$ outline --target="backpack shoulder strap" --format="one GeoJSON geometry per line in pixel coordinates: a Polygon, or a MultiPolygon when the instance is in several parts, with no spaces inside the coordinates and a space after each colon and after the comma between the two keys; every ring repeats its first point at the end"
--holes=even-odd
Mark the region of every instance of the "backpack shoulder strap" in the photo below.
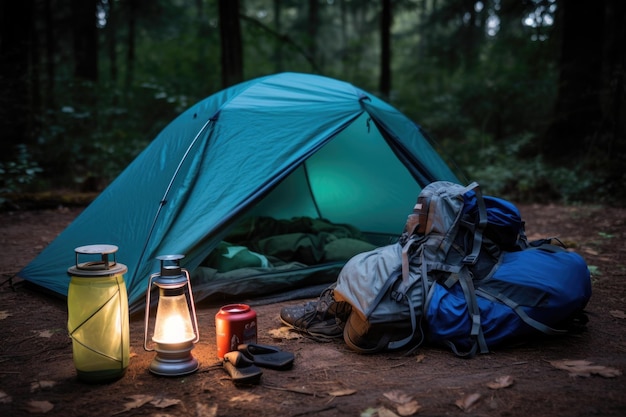
{"type": "MultiPolygon", "coordinates": [[[[384,341],[387,345],[387,349],[397,349],[403,347],[414,339],[415,335],[418,330],[422,333],[422,337],[418,340],[423,340],[423,333],[421,323],[418,323],[414,313],[415,307],[410,297],[405,294],[410,287],[410,261],[409,256],[413,245],[417,239],[416,236],[411,236],[402,249],[402,284],[395,297],[401,297],[407,300],[410,313],[411,325],[411,331],[408,336],[400,340],[388,342],[388,340],[384,341]]],[[[420,264],[421,272],[421,282],[424,296],[428,293],[428,280],[426,272],[426,265],[423,261],[423,248],[419,247],[417,252],[411,255],[422,257],[420,264]]],[[[423,316],[423,310],[420,316],[420,321],[423,316]]],[[[413,349],[417,347],[416,345],[413,349]]]]}

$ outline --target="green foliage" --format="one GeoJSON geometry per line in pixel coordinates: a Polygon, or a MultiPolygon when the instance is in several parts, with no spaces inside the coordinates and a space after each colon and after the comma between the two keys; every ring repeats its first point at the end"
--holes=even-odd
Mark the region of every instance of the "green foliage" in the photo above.
{"type": "MultiPolygon", "coordinates": [[[[431,2],[405,0],[394,2],[394,24],[392,28],[392,87],[390,103],[421,125],[439,143],[438,150],[464,170],[468,179],[479,181],[491,194],[500,194],[519,201],[584,201],[602,198],[626,201],[626,173],[619,179],[610,152],[571,164],[574,168],[549,165],[540,155],[542,134],[551,121],[558,82],[558,27],[551,24],[536,26],[522,24],[524,18],[538,9],[538,2],[465,2],[454,0],[431,2]],[[493,26],[494,15],[500,19],[493,26]]],[[[109,4],[116,15],[100,21],[99,81],[94,84],[73,79],[71,30],[58,32],[54,80],[48,80],[44,64],[38,68],[42,82],[52,81],[55,86],[42,101],[47,104],[33,111],[37,119],[36,146],[2,169],[2,190],[38,186],[42,187],[102,188],[133,160],[169,121],[195,102],[221,89],[221,55],[217,1],[213,0],[132,2],[136,19],[134,44],[129,44],[131,2],[115,0],[101,4],[106,12],[109,4]]],[[[244,77],[248,79],[280,71],[313,72],[340,79],[374,93],[378,90],[380,63],[379,27],[380,1],[318,1],[319,17],[312,40],[308,3],[291,0],[276,3],[263,0],[241,0],[244,77]],[[280,23],[275,16],[277,4],[280,8],[280,23]]],[[[68,21],[72,11],[65,6],[55,8],[52,17],[56,26],[68,21]]],[[[42,30],[38,44],[45,44],[42,30]]],[[[553,8],[554,0],[542,3],[553,8]]]]}
{"type": "MultiPolygon", "coordinates": [[[[440,145],[439,149],[461,167],[467,179],[479,181],[490,193],[519,201],[589,201],[611,182],[603,175],[589,175],[589,164],[574,163],[566,167],[549,165],[540,154],[542,134],[550,123],[557,91],[558,72],[556,58],[557,45],[552,42],[550,28],[541,28],[543,41],[536,41],[536,30],[521,25],[522,16],[529,11],[523,7],[510,8],[500,14],[501,26],[497,35],[473,33],[458,22],[464,12],[460,2],[447,2],[439,10],[427,15],[424,21],[420,42],[407,43],[406,47],[413,50],[414,60],[403,61],[396,88],[396,105],[408,115],[422,125],[440,145]],[[480,47],[476,55],[468,56],[462,46],[470,41],[454,37],[461,36],[473,36],[472,48],[480,47]]],[[[476,18],[478,27],[484,23],[480,14],[476,18]]]]}
{"type": "Polygon", "coordinates": [[[593,279],[594,278],[601,275],[603,274],[601,272],[597,266],[589,265],[588,268],[593,279]]]}
{"type": "Polygon", "coordinates": [[[190,104],[187,96],[169,95],[165,89],[155,85],[146,84],[133,88],[132,93],[123,93],[118,90],[89,86],[98,91],[93,102],[77,99],[77,90],[83,90],[85,86],[77,87],[66,96],[62,96],[59,101],[66,103],[57,110],[46,113],[40,120],[42,127],[38,140],[36,156],[47,179],[45,186],[77,188],[86,191],[98,191],[114,178],[148,145],[150,141],[165,125],[190,104]]]}
{"type": "Polygon", "coordinates": [[[501,196],[520,203],[562,201],[571,203],[589,200],[588,196],[594,193],[601,180],[589,175],[584,169],[576,168],[554,167],[546,163],[540,155],[525,156],[525,148],[534,140],[533,133],[525,133],[500,141],[495,141],[490,137],[475,131],[469,131],[466,144],[447,143],[447,148],[457,150],[452,153],[459,156],[459,164],[464,167],[468,178],[480,183],[486,193],[501,196]]]}
{"type": "Polygon", "coordinates": [[[33,157],[25,145],[18,145],[15,159],[7,162],[0,162],[0,206],[6,201],[3,195],[16,193],[24,190],[35,181],[37,177],[42,171],[38,163],[33,157]]]}

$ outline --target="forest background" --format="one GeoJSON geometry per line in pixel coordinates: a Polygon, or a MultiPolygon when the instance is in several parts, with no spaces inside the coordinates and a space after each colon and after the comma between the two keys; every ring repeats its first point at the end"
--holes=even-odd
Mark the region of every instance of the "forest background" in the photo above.
{"type": "Polygon", "coordinates": [[[346,81],[386,100],[424,128],[438,151],[468,179],[478,181],[487,192],[521,202],[589,202],[623,205],[626,201],[626,81],[626,3],[622,0],[567,1],[561,0],[23,0],[0,2],[0,134],[3,142],[0,157],[0,206],[14,208],[31,195],[59,189],[64,194],[98,192],[114,179],[172,119],[197,101],[238,82],[282,71],[314,73],[346,81]]]}

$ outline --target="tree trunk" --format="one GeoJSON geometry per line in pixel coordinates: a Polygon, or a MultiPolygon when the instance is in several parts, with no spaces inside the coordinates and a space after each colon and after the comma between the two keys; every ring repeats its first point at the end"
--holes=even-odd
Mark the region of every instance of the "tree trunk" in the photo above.
{"type": "Polygon", "coordinates": [[[391,0],[382,0],[382,9],[380,27],[381,35],[380,33],[381,46],[380,69],[379,87],[381,95],[385,100],[389,100],[391,89],[391,36],[392,14],[392,5],[391,0]]]}
{"type": "Polygon", "coordinates": [[[561,18],[562,32],[561,54],[559,63],[560,71],[558,91],[553,122],[547,132],[547,136],[542,142],[542,153],[549,160],[557,163],[578,161],[588,153],[590,145],[599,133],[602,116],[600,101],[602,73],[602,59],[605,4],[604,0],[598,0],[592,3],[573,1],[558,1],[557,23],[561,18]]]}
{"type": "MultiPolygon", "coordinates": [[[[280,38],[275,41],[274,54],[275,71],[280,72],[284,71],[283,54],[283,42],[280,38]]],[[[282,5],[281,0],[273,0],[273,10],[274,14],[275,30],[277,34],[282,34],[282,5]]]]}
{"type": "Polygon", "coordinates": [[[477,24],[478,17],[476,12],[474,0],[465,0],[464,4],[465,8],[469,14],[468,21],[465,25],[462,25],[460,31],[461,37],[459,41],[461,60],[462,65],[469,69],[474,67],[477,60],[477,52],[479,49],[479,41],[478,36],[484,29],[477,24]]]}
{"type": "Polygon", "coordinates": [[[74,47],[74,75],[77,79],[96,82],[98,78],[98,49],[96,19],[97,0],[72,0],[74,47]]]}
{"type": "Polygon", "coordinates": [[[309,7],[308,8],[307,36],[307,53],[310,58],[311,62],[317,62],[317,35],[319,24],[319,7],[318,0],[309,0],[308,3],[309,7]]]}
{"type": "Polygon", "coordinates": [[[46,64],[45,69],[46,78],[45,85],[45,106],[48,108],[53,108],[55,104],[55,77],[56,73],[55,58],[56,42],[52,12],[51,0],[45,0],[44,5],[45,43],[46,64]]]}
{"type": "Polygon", "coordinates": [[[0,154],[0,161],[9,161],[14,159],[16,149],[16,145],[29,143],[31,139],[30,131],[31,111],[31,103],[28,77],[30,68],[29,63],[31,44],[33,13],[33,0],[25,0],[16,2],[2,1],[0,15],[2,19],[0,23],[0,66],[0,111],[0,130],[3,140],[3,150],[0,154]]]}
{"type": "Polygon", "coordinates": [[[134,78],[135,52],[136,22],[137,0],[129,0],[128,27],[127,45],[126,68],[125,87],[127,92],[131,90],[134,78]]]}
{"type": "Polygon", "coordinates": [[[605,86],[606,97],[603,101],[607,110],[605,116],[607,127],[607,134],[603,136],[605,143],[600,144],[606,154],[611,156],[605,167],[608,171],[609,177],[615,180],[616,186],[623,191],[624,166],[626,166],[626,30],[626,1],[615,1],[608,4],[607,12],[606,67],[604,82],[605,86]]]}
{"type": "Polygon", "coordinates": [[[243,81],[243,52],[239,16],[239,0],[219,0],[219,18],[221,45],[222,88],[226,88],[243,81]]]}
{"type": "MultiPolygon", "coordinates": [[[[42,65],[42,61],[40,49],[40,39],[34,28],[37,23],[33,23],[33,28],[29,29],[30,34],[29,39],[30,44],[29,51],[30,54],[29,61],[30,70],[28,74],[30,97],[30,112],[33,114],[40,114],[42,107],[42,75],[40,69],[42,65]]],[[[39,21],[39,14],[36,6],[32,11],[32,21],[36,22],[39,21]]],[[[30,126],[30,130],[34,129],[37,122],[36,121],[30,126]]]]}
{"type": "Polygon", "coordinates": [[[114,6],[115,1],[108,1],[108,15],[107,24],[108,42],[109,72],[112,86],[116,84],[118,77],[117,55],[116,51],[117,47],[117,11],[114,6]]]}
{"type": "Polygon", "coordinates": [[[339,4],[340,8],[340,20],[341,24],[340,31],[340,40],[341,52],[338,61],[340,65],[339,71],[343,72],[347,66],[348,48],[348,11],[347,4],[345,0],[341,0],[339,4]]]}
{"type": "MultiPolygon", "coordinates": [[[[201,74],[206,71],[209,52],[208,52],[210,43],[208,40],[210,36],[211,30],[209,23],[209,21],[206,16],[204,4],[204,0],[196,0],[196,17],[198,38],[201,42],[197,42],[197,54],[195,67],[197,68],[197,74],[201,74]]],[[[202,83],[203,89],[209,84],[205,82],[202,83]]]]}

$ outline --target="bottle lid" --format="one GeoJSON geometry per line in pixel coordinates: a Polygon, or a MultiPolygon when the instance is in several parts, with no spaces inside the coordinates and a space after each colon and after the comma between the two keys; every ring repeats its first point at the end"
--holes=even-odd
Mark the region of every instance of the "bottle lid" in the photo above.
{"type": "Polygon", "coordinates": [[[118,247],[114,245],[106,244],[96,244],[92,245],[88,245],[75,248],[75,253],[76,261],[74,266],[68,268],[68,272],[71,276],[86,277],[98,277],[118,275],[127,272],[127,267],[123,264],[117,263],[115,257],[118,247]],[[93,256],[99,256],[98,260],[92,260],[84,262],[79,262],[79,255],[93,256]]]}
{"type": "Polygon", "coordinates": [[[230,304],[224,306],[220,308],[220,311],[224,313],[228,313],[232,314],[243,313],[247,312],[251,310],[250,306],[245,304],[230,304]]]}

